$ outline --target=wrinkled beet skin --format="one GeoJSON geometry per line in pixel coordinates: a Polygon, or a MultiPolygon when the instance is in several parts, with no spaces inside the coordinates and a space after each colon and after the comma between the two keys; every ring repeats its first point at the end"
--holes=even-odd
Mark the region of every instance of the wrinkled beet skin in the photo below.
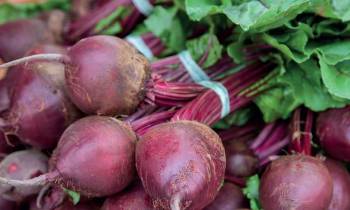
{"type": "MultiPolygon", "coordinates": [[[[54,148],[65,128],[76,119],[79,115],[75,106],[70,101],[66,93],[64,79],[64,65],[58,62],[35,61],[37,62],[30,62],[24,65],[17,66],[15,69],[18,73],[16,80],[13,84],[12,90],[12,94],[10,98],[10,108],[4,114],[4,119],[6,122],[4,129],[5,133],[16,136],[25,143],[41,149],[47,149],[54,148]]],[[[42,46],[33,50],[32,55],[35,52],[60,52],[64,49],[46,46],[42,46]]]]}
{"type": "Polygon", "coordinates": [[[340,109],[333,109],[320,113],[317,122],[317,134],[320,140],[321,145],[328,154],[332,157],[337,159],[346,161],[350,161],[350,106],[340,109]]]}
{"type": "Polygon", "coordinates": [[[215,199],[210,205],[203,209],[206,210],[235,210],[239,208],[243,208],[248,206],[248,203],[246,199],[243,194],[242,190],[237,186],[231,183],[225,183],[221,188],[218,194],[215,199]]]}
{"type": "Polygon", "coordinates": [[[130,45],[125,41],[116,37],[106,36],[94,36],[89,38],[83,39],[69,49],[68,54],[71,64],[66,67],[66,75],[67,85],[71,99],[82,111],[88,114],[106,115],[131,114],[143,98],[143,90],[148,79],[150,71],[147,59],[140,54],[130,45]]]}
{"type": "Polygon", "coordinates": [[[241,177],[245,177],[253,175],[257,171],[258,165],[258,160],[254,154],[249,148],[246,142],[238,140],[236,141],[231,141],[225,144],[224,143],[225,148],[226,158],[226,174],[230,175],[231,176],[241,177]]]}
{"type": "Polygon", "coordinates": [[[143,135],[136,148],[136,167],[146,191],[153,199],[153,204],[156,209],[169,209],[169,205],[170,199],[177,195],[181,198],[181,209],[194,210],[201,209],[213,201],[224,178],[225,166],[225,153],[221,140],[217,134],[208,127],[200,123],[188,121],[178,121],[174,122],[166,123],[151,128],[147,133],[143,135]]]}
{"type": "MultiPolygon", "coordinates": [[[[34,150],[21,150],[23,151],[18,151],[10,154],[3,159],[0,164],[0,177],[18,180],[24,180],[36,177],[47,172],[48,170],[48,159],[45,155],[38,151],[34,150]]],[[[23,189],[25,190],[18,190],[9,188],[5,186],[0,186],[0,192],[4,198],[16,201],[20,201],[24,199],[29,196],[39,192],[40,188],[39,186],[35,191],[23,189]]]]}
{"type": "Polygon", "coordinates": [[[17,206],[15,202],[4,199],[0,197],[0,209],[3,210],[16,210],[17,208],[17,206]]]}
{"type": "Polygon", "coordinates": [[[117,210],[115,209],[122,210],[153,210],[151,200],[144,190],[142,185],[139,182],[138,184],[134,186],[130,189],[126,191],[124,191],[111,197],[107,198],[103,205],[102,210],[117,210]]]}
{"type": "Polygon", "coordinates": [[[18,20],[10,22],[0,25],[0,58],[7,62],[24,56],[26,52],[40,42],[43,42],[51,39],[50,35],[48,31],[44,22],[36,19],[30,19],[28,20],[18,20]]]}
{"type": "Polygon", "coordinates": [[[54,151],[52,159],[52,165],[57,169],[61,176],[58,181],[66,187],[81,192],[82,195],[98,197],[111,195],[121,191],[131,182],[134,177],[135,170],[134,155],[135,150],[136,136],[133,131],[122,122],[110,117],[90,116],[81,119],[70,125],[62,135],[57,147],[54,151]]]}
{"type": "Polygon", "coordinates": [[[260,201],[263,209],[270,210],[326,210],[330,203],[332,197],[333,185],[332,178],[329,173],[322,160],[310,156],[300,155],[289,155],[287,156],[283,156],[271,163],[265,171],[262,176],[260,187],[260,201]]]}
{"type": "Polygon", "coordinates": [[[328,210],[349,210],[350,208],[350,175],[346,169],[341,163],[331,159],[326,158],[325,164],[329,171],[333,179],[333,193],[331,203],[329,206],[328,210]]]}

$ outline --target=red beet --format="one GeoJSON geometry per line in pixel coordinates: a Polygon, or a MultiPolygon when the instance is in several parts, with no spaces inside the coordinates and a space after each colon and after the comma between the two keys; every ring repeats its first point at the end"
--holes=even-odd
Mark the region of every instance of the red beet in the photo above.
{"type": "Polygon", "coordinates": [[[247,144],[247,142],[242,141],[238,140],[234,140],[228,142],[224,144],[225,148],[226,158],[226,174],[230,175],[231,176],[242,177],[246,177],[250,176],[254,174],[258,168],[259,161],[247,144]]]}
{"type": "Polygon", "coordinates": [[[287,155],[273,161],[264,172],[262,176],[260,188],[260,200],[262,208],[268,210],[327,210],[332,198],[333,185],[332,178],[322,160],[310,156],[302,155],[287,155]]]}
{"type": "Polygon", "coordinates": [[[15,202],[4,199],[1,196],[0,198],[0,209],[3,210],[17,210],[17,206],[15,202]]]}
{"type": "Polygon", "coordinates": [[[66,69],[66,75],[67,87],[69,91],[71,99],[83,112],[90,114],[106,115],[121,114],[131,114],[143,98],[143,91],[146,82],[149,76],[149,66],[147,60],[125,41],[116,37],[106,36],[96,36],[83,39],[68,50],[69,64],[66,69]]]}
{"type": "Polygon", "coordinates": [[[225,155],[224,148],[218,135],[206,125],[192,121],[176,121],[157,125],[146,132],[138,143],[136,149],[136,164],[137,170],[147,193],[152,197],[154,207],[174,210],[195,209],[201,209],[213,201],[219,190],[221,183],[223,182],[225,169],[225,155]]]}
{"type": "Polygon", "coordinates": [[[25,20],[18,20],[10,22],[0,25],[0,57],[5,61],[10,61],[24,56],[26,52],[37,44],[52,39],[51,35],[47,29],[46,25],[43,21],[36,19],[29,19],[25,20]]]}
{"type": "Polygon", "coordinates": [[[103,205],[102,210],[116,210],[114,209],[123,210],[152,210],[152,203],[150,198],[146,193],[144,190],[143,186],[139,183],[126,191],[124,191],[111,197],[107,198],[103,205]]]}
{"type": "MultiPolygon", "coordinates": [[[[3,159],[0,164],[0,177],[16,180],[24,180],[33,178],[38,176],[47,172],[48,168],[48,159],[45,155],[38,151],[34,150],[25,150],[21,151],[18,151],[10,154],[3,159]]],[[[5,185],[0,187],[0,191],[3,197],[10,200],[20,201],[29,196],[38,193],[40,189],[40,187],[34,189],[30,189],[18,190],[15,188],[13,189],[5,185]]]]}
{"type": "Polygon", "coordinates": [[[327,111],[320,113],[320,114],[317,120],[317,134],[319,138],[322,147],[328,154],[334,158],[341,160],[350,161],[350,106],[344,108],[338,109],[331,109],[327,111]]]}
{"type": "Polygon", "coordinates": [[[124,123],[113,118],[107,117],[91,116],[82,119],[72,124],[63,134],[56,149],[54,150],[52,161],[55,168],[60,174],[60,182],[67,187],[81,192],[85,195],[90,196],[107,196],[118,192],[122,190],[130,183],[134,176],[134,156],[136,137],[133,131],[124,123]]]}
{"type": "Polygon", "coordinates": [[[135,170],[134,159],[136,136],[132,130],[127,125],[122,122],[110,117],[91,116],[79,120],[75,122],[67,128],[60,139],[58,145],[54,151],[50,161],[52,169],[49,173],[45,174],[33,179],[22,181],[3,179],[0,178],[0,183],[10,186],[20,188],[18,189],[41,186],[45,185],[49,183],[67,188],[76,191],[85,196],[90,197],[101,197],[111,195],[119,192],[125,188],[133,179],[135,170]]]}
{"type": "MultiPolygon", "coordinates": [[[[78,117],[78,113],[76,108],[69,100],[65,90],[64,71],[64,65],[58,62],[46,61],[33,61],[23,65],[16,66],[14,70],[17,74],[16,80],[8,85],[11,86],[10,107],[3,115],[2,127],[7,135],[12,135],[16,136],[22,141],[35,147],[45,149],[55,147],[61,135],[66,127],[78,117]]],[[[62,48],[56,46],[44,45],[32,50],[31,54],[38,52],[64,52],[62,48]]]]}
{"type": "Polygon", "coordinates": [[[328,210],[346,210],[350,209],[350,199],[349,201],[350,193],[350,175],[346,169],[341,163],[331,159],[326,158],[325,164],[329,171],[333,179],[333,194],[331,202],[329,206],[328,210]]]}
{"type": "Polygon", "coordinates": [[[225,183],[221,188],[218,194],[213,202],[208,206],[203,209],[206,210],[236,210],[239,208],[247,207],[248,203],[242,192],[242,190],[237,186],[231,183],[225,183]]]}

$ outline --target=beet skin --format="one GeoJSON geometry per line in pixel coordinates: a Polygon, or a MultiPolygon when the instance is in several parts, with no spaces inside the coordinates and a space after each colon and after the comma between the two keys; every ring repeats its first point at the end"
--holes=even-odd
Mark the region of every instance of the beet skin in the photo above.
{"type": "Polygon", "coordinates": [[[242,190],[237,186],[231,183],[225,183],[221,188],[218,194],[215,199],[211,204],[204,208],[204,210],[236,210],[240,208],[243,208],[248,206],[248,202],[244,195],[243,194],[242,190]]]}
{"type": "Polygon", "coordinates": [[[342,163],[327,158],[325,162],[325,164],[329,171],[333,179],[333,194],[332,198],[331,203],[329,206],[328,210],[349,210],[350,208],[350,175],[342,163]]]}
{"type": "Polygon", "coordinates": [[[263,209],[270,210],[327,210],[332,198],[333,184],[332,178],[322,160],[310,156],[300,155],[287,155],[273,161],[264,172],[262,176],[260,188],[260,201],[263,209]]]}
{"type": "Polygon", "coordinates": [[[103,205],[102,210],[117,210],[115,209],[122,210],[153,210],[152,205],[151,199],[150,198],[146,193],[143,187],[140,183],[139,183],[127,190],[119,193],[113,196],[107,198],[103,205]]]}
{"type": "Polygon", "coordinates": [[[224,144],[225,148],[226,158],[226,174],[237,177],[247,177],[252,175],[257,172],[258,166],[258,162],[259,162],[257,158],[254,154],[252,150],[250,150],[248,145],[245,141],[237,140],[233,140],[235,141],[230,141],[224,144]]]}
{"type": "Polygon", "coordinates": [[[90,116],[79,120],[70,125],[62,135],[57,147],[54,151],[52,161],[53,170],[59,172],[59,176],[56,181],[68,188],[79,192],[87,196],[108,196],[119,192],[125,188],[134,178],[135,167],[134,154],[135,150],[136,136],[132,130],[127,125],[122,122],[110,117],[90,116]]]}
{"type": "MultiPolygon", "coordinates": [[[[33,61],[22,65],[17,66],[12,69],[18,73],[15,81],[8,85],[12,85],[10,93],[10,107],[3,115],[4,122],[2,126],[6,134],[16,136],[25,143],[41,149],[49,149],[55,147],[61,135],[67,126],[74,121],[79,116],[76,108],[70,101],[65,89],[64,72],[64,65],[58,62],[48,61],[33,61]]],[[[50,46],[42,46],[32,50],[32,53],[39,52],[62,52],[62,48],[50,46]]]]}
{"type": "Polygon", "coordinates": [[[36,19],[30,19],[26,20],[18,20],[10,22],[0,25],[0,57],[6,62],[19,58],[25,55],[25,53],[37,44],[45,41],[52,38],[47,29],[46,25],[43,21],[36,19]]]}
{"type": "Polygon", "coordinates": [[[338,109],[331,109],[326,111],[319,114],[317,121],[317,134],[319,138],[321,145],[328,155],[339,160],[350,161],[350,106],[344,108],[338,109]]]}
{"type": "Polygon", "coordinates": [[[224,179],[225,165],[225,152],[220,138],[215,132],[205,125],[200,123],[189,121],[177,121],[161,124],[152,128],[143,135],[136,148],[136,164],[137,170],[147,194],[151,196],[153,200],[153,204],[156,209],[189,210],[195,210],[202,209],[214,200],[224,179]]]}
{"type": "Polygon", "coordinates": [[[108,36],[92,36],[81,40],[68,50],[69,65],[66,66],[66,76],[67,86],[72,101],[84,112],[88,114],[106,115],[127,114],[131,114],[143,98],[145,85],[150,73],[149,65],[147,59],[136,51],[132,46],[125,41],[116,37],[108,36]]]}
{"type": "MultiPolygon", "coordinates": [[[[33,178],[45,173],[48,171],[48,159],[45,155],[38,151],[34,150],[24,150],[11,153],[2,160],[0,164],[0,177],[16,180],[24,180],[33,178]]],[[[38,193],[40,189],[40,187],[28,189],[24,189],[18,190],[19,189],[9,187],[5,185],[3,187],[1,184],[0,192],[4,198],[11,200],[17,201],[21,201],[31,195],[38,193]]]]}

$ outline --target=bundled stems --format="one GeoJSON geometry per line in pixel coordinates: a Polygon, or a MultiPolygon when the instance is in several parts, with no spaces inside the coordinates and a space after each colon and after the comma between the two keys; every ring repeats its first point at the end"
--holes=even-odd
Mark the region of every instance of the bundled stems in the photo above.
{"type": "MultiPolygon", "coordinates": [[[[135,6],[132,0],[112,0],[98,7],[93,11],[87,15],[83,17],[78,19],[72,23],[70,25],[68,29],[67,35],[70,40],[75,40],[80,38],[83,36],[90,36],[95,34],[95,31],[93,29],[98,23],[100,21],[110,15],[120,7],[127,7],[129,13],[124,17],[115,17],[114,24],[118,21],[122,28],[122,32],[118,34],[123,36],[129,33],[137,24],[144,16],[135,6]]],[[[152,4],[156,1],[152,0],[150,1],[152,4]]],[[[109,24],[113,25],[113,23],[109,24]]]]}
{"type": "MultiPolygon", "coordinates": [[[[274,65],[270,63],[262,63],[258,62],[248,66],[236,73],[225,78],[222,83],[226,88],[229,94],[230,112],[232,112],[246,105],[258,94],[263,91],[263,83],[266,83],[265,79],[269,79],[268,72],[269,74],[274,65]]],[[[191,102],[187,104],[176,113],[172,120],[194,120],[208,125],[212,125],[223,117],[221,115],[222,104],[217,94],[212,90],[207,90],[191,102]]],[[[271,72],[272,77],[275,72],[271,72]]]]}
{"type": "Polygon", "coordinates": [[[294,111],[291,124],[292,133],[290,147],[291,152],[295,152],[307,155],[311,155],[312,132],[313,122],[314,119],[313,112],[308,109],[304,108],[299,108],[294,111]]]}

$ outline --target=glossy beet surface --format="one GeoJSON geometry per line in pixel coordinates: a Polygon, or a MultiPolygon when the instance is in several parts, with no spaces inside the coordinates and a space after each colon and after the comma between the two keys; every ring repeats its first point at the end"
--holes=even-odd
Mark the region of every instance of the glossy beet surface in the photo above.
{"type": "Polygon", "coordinates": [[[321,145],[326,152],[331,156],[337,159],[341,160],[350,161],[350,106],[340,109],[333,109],[320,113],[317,122],[317,135],[319,138],[321,145]]]}
{"type": "Polygon", "coordinates": [[[149,75],[149,65],[146,58],[139,53],[125,41],[116,37],[108,36],[94,36],[81,40],[69,49],[68,54],[70,61],[70,65],[67,65],[66,74],[67,85],[72,101],[84,112],[90,114],[106,115],[125,114],[131,114],[143,98],[143,90],[149,75]]]}
{"type": "Polygon", "coordinates": [[[142,136],[137,145],[136,152],[136,164],[137,170],[147,193],[154,199],[154,207],[159,208],[169,209],[171,204],[171,209],[189,209],[194,210],[201,209],[213,201],[224,178],[225,166],[225,155],[223,146],[219,137],[215,132],[205,125],[196,122],[188,121],[177,121],[159,125],[152,128],[142,136]]]}
{"type": "Polygon", "coordinates": [[[25,53],[37,44],[45,41],[51,38],[49,33],[44,22],[40,20],[36,19],[30,19],[26,20],[18,20],[10,22],[0,25],[0,58],[7,62],[21,57],[25,55],[25,53]]]}
{"type": "Polygon", "coordinates": [[[242,190],[237,186],[231,183],[225,183],[221,188],[218,194],[213,202],[203,209],[206,210],[236,210],[240,208],[247,207],[248,203],[246,199],[243,194],[242,190]]]}
{"type": "Polygon", "coordinates": [[[139,183],[127,190],[119,193],[106,199],[103,205],[102,210],[116,210],[114,209],[123,210],[138,210],[136,209],[145,210],[153,210],[152,205],[151,199],[150,198],[146,193],[143,187],[140,183],[139,183]]]}
{"type": "Polygon", "coordinates": [[[272,162],[265,171],[262,176],[260,187],[260,201],[263,209],[274,210],[327,210],[328,207],[332,198],[333,184],[332,178],[322,160],[310,156],[300,155],[287,155],[289,156],[284,156],[272,162]]]}
{"type": "MultiPolygon", "coordinates": [[[[55,147],[62,133],[66,127],[78,117],[77,111],[74,105],[71,103],[66,94],[64,76],[64,65],[58,62],[42,61],[31,62],[15,67],[14,71],[18,73],[15,81],[8,85],[12,85],[10,95],[10,107],[3,115],[4,119],[3,128],[6,134],[16,136],[25,143],[41,149],[49,149],[55,147]]],[[[44,46],[39,48],[33,49],[32,54],[36,52],[62,52],[63,49],[44,46]]]]}
{"type": "Polygon", "coordinates": [[[350,209],[350,175],[342,163],[336,161],[331,159],[327,158],[325,162],[325,164],[329,171],[333,179],[333,193],[331,203],[329,206],[328,210],[346,210],[350,209]]]}
{"type": "Polygon", "coordinates": [[[110,117],[90,116],[77,121],[67,128],[63,134],[53,154],[51,162],[55,169],[60,173],[59,182],[70,189],[76,190],[87,196],[105,196],[114,194],[122,190],[131,182],[134,177],[135,168],[134,157],[136,137],[133,131],[122,122],[110,117]]]}
{"type": "MultiPolygon", "coordinates": [[[[45,155],[38,151],[34,150],[24,150],[22,151],[18,151],[10,154],[3,159],[0,164],[0,177],[17,180],[24,180],[36,177],[47,172],[48,168],[48,159],[45,155]]],[[[6,186],[0,186],[0,192],[4,198],[17,201],[21,201],[31,195],[33,195],[39,192],[40,188],[32,189],[22,189],[20,190],[6,186]]]]}
{"type": "Polygon", "coordinates": [[[226,158],[226,174],[230,175],[231,176],[241,177],[245,177],[253,175],[257,171],[258,165],[258,160],[254,154],[249,148],[249,147],[246,142],[238,140],[233,140],[235,141],[230,141],[224,144],[225,148],[226,158]]]}

